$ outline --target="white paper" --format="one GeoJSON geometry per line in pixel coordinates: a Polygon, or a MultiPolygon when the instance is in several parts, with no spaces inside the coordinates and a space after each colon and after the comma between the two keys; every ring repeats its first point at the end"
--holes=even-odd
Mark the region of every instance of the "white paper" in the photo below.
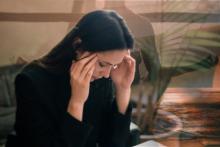
{"type": "Polygon", "coordinates": [[[153,140],[149,140],[151,141],[147,141],[138,145],[132,147],[168,147],[166,146],[165,146],[153,140]]]}

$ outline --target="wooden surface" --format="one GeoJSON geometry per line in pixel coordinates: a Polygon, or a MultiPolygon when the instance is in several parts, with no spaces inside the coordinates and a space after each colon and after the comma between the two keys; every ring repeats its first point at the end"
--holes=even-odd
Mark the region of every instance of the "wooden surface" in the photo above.
{"type": "Polygon", "coordinates": [[[183,123],[183,130],[188,131],[193,131],[190,133],[199,132],[204,136],[207,134],[207,137],[197,136],[192,137],[191,139],[187,139],[171,138],[160,140],[157,141],[169,147],[220,147],[220,109],[220,88],[200,88],[196,89],[178,88],[171,88],[166,91],[163,98],[162,108],[172,111],[182,119],[183,123]],[[176,108],[181,106],[187,110],[178,109],[176,108]],[[213,137],[217,135],[219,137],[213,137]]]}
{"type": "MultiPolygon", "coordinates": [[[[220,147],[220,88],[168,88],[163,96],[163,99],[161,104],[160,109],[173,113],[181,119],[183,124],[183,128],[181,132],[175,137],[170,137],[165,139],[155,140],[164,145],[168,147],[220,147]]],[[[146,141],[145,139],[140,142],[146,141]]]]}

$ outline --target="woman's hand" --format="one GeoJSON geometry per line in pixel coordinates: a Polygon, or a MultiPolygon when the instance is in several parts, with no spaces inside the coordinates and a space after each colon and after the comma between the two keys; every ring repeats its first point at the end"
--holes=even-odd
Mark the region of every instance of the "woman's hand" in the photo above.
{"type": "Polygon", "coordinates": [[[128,51],[128,55],[125,56],[122,62],[117,68],[112,70],[111,73],[111,77],[115,85],[116,89],[116,99],[118,107],[120,113],[124,114],[126,112],[130,99],[131,85],[134,79],[135,71],[135,63],[136,65],[135,59],[134,59],[131,57],[129,52],[128,51]]]}
{"type": "Polygon", "coordinates": [[[131,57],[129,53],[127,53],[129,54],[125,56],[122,62],[123,63],[120,63],[116,69],[112,69],[111,73],[111,77],[116,87],[117,90],[117,88],[120,89],[128,89],[130,88],[132,83],[134,79],[135,71],[135,59],[131,57]]]}
{"type": "Polygon", "coordinates": [[[84,104],[88,97],[89,93],[90,82],[93,72],[95,68],[95,64],[97,60],[97,55],[95,54],[90,54],[88,57],[88,53],[84,53],[81,57],[82,58],[78,61],[72,64],[70,71],[71,81],[70,79],[71,89],[71,96],[68,107],[68,112],[78,119],[78,120],[82,120],[82,116],[84,104]]]}

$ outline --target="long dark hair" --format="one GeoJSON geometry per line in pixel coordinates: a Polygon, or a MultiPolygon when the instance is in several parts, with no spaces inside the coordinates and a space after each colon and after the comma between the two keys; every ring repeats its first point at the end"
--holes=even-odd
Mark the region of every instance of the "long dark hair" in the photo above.
{"type": "Polygon", "coordinates": [[[76,50],[80,49],[84,51],[95,52],[100,52],[112,50],[127,49],[132,49],[133,47],[134,41],[133,37],[124,20],[118,13],[112,10],[97,10],[87,14],[82,17],[75,27],[73,27],[60,43],[57,44],[48,54],[34,62],[43,67],[47,70],[57,74],[64,73],[68,72],[73,60],[76,58],[76,50]],[[80,42],[75,40],[80,39],[80,42]]]}

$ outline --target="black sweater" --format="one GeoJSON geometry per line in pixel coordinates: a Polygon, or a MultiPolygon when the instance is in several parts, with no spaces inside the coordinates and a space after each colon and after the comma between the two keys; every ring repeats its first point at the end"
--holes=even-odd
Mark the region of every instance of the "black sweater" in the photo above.
{"type": "Polygon", "coordinates": [[[17,102],[16,122],[14,128],[15,128],[16,136],[12,139],[8,138],[7,147],[15,146],[30,147],[106,147],[124,147],[128,139],[131,113],[131,105],[130,103],[125,115],[118,112],[113,92],[113,86],[111,79],[104,79],[97,80],[91,83],[90,86],[89,96],[84,106],[83,117],[83,121],[81,122],[76,119],[67,112],[67,108],[71,92],[70,79],[69,74],[56,75],[48,72],[44,69],[36,65],[27,65],[17,76],[15,82],[15,86],[17,102]]]}

